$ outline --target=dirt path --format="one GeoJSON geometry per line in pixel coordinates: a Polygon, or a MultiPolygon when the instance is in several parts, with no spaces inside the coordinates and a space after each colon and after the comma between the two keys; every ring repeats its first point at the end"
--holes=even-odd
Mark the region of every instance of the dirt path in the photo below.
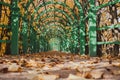
{"type": "Polygon", "coordinates": [[[53,51],[54,52],[48,52],[32,54],[29,54],[17,56],[11,56],[5,55],[4,57],[0,57],[0,80],[120,80],[120,59],[116,58],[112,58],[111,56],[104,56],[100,58],[98,57],[91,57],[84,55],[80,56],[80,55],[67,54],[53,51]]]}

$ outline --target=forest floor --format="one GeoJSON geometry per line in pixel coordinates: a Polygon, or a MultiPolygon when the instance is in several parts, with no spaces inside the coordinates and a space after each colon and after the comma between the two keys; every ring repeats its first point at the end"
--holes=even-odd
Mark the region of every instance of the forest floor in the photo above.
{"type": "Polygon", "coordinates": [[[69,54],[64,53],[55,51],[48,51],[50,52],[46,52],[31,54],[27,54],[16,56],[5,55],[2,57],[0,57],[0,80],[120,80],[120,61],[119,57],[112,57],[109,55],[101,57],[90,57],[85,55],[81,55],[69,54]]]}

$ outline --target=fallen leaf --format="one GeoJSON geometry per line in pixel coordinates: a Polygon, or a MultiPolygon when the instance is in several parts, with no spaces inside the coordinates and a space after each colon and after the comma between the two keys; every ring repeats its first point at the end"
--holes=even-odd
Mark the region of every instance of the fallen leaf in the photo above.
{"type": "Polygon", "coordinates": [[[37,62],[36,62],[33,60],[29,60],[28,62],[27,60],[26,67],[37,67],[37,62]]]}
{"type": "Polygon", "coordinates": [[[96,70],[92,70],[90,73],[90,74],[92,77],[93,78],[98,79],[103,77],[101,76],[105,73],[103,72],[107,70],[105,69],[94,69],[96,70]]]}
{"type": "Polygon", "coordinates": [[[82,77],[71,74],[69,74],[68,78],[65,80],[88,80],[84,78],[82,78],[82,77]]]}
{"type": "Polygon", "coordinates": [[[37,75],[30,80],[55,80],[60,77],[56,75],[51,75],[39,74],[41,75],[37,75]]]}
{"type": "Polygon", "coordinates": [[[10,72],[14,72],[21,71],[21,70],[20,66],[15,63],[12,63],[12,64],[8,66],[8,71],[10,72]]]}

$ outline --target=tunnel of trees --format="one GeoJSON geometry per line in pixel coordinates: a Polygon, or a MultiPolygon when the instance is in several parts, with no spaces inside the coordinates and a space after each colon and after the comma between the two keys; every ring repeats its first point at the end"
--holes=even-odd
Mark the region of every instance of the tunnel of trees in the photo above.
{"type": "Polygon", "coordinates": [[[46,51],[53,50],[53,46],[57,48],[54,50],[56,50],[64,52],[68,52],[78,54],[88,54],[91,56],[95,56],[99,55],[100,56],[103,54],[109,54],[116,55],[120,53],[120,0],[0,0],[0,53],[1,55],[6,54],[10,54],[33,53],[42,52],[46,51]]]}

